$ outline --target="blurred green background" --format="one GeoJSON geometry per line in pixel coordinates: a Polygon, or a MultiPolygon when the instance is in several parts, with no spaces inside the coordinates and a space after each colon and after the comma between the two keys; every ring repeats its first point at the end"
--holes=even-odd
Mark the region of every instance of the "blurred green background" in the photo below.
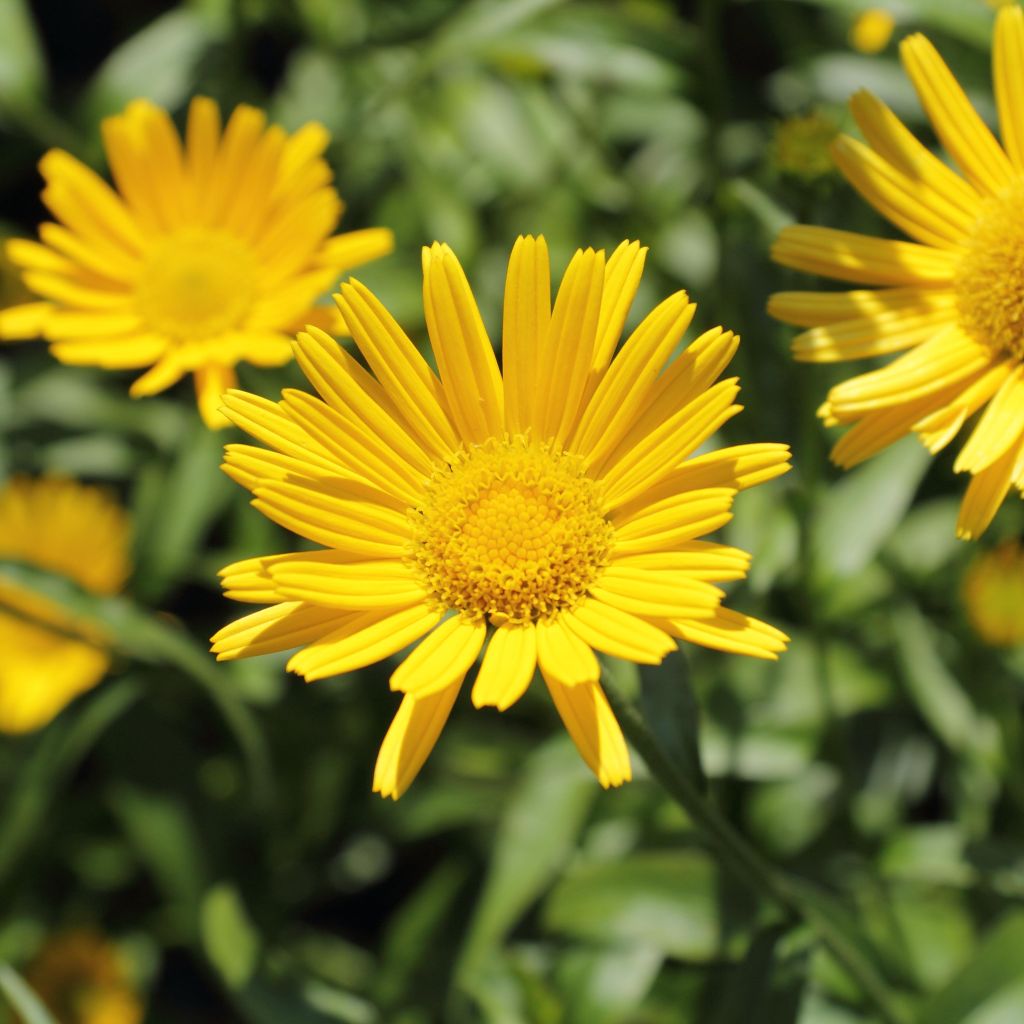
{"type": "MultiPolygon", "coordinates": [[[[462,259],[496,338],[506,260],[517,233],[545,233],[558,276],[575,247],[638,238],[652,248],[632,321],[681,285],[699,302],[695,331],[721,323],[745,337],[736,361],[746,411],[724,430],[724,440],[793,443],[796,469],[785,479],[743,495],[724,539],[754,552],[753,572],[730,602],[791,632],[793,649],[775,666],[693,649],[656,670],[678,690],[673,714],[698,746],[714,799],[767,856],[820,886],[823,914],[871,941],[864,954],[920,1024],[1014,1024],[1024,1019],[1024,768],[1021,726],[1024,656],[986,648],[968,627],[960,594],[962,571],[979,550],[1022,532],[1020,503],[1004,509],[981,546],[953,539],[959,490],[949,454],[932,461],[910,441],[844,477],[827,464],[828,435],[812,415],[829,385],[851,369],[793,365],[783,330],[762,312],[770,291],[814,285],[768,263],[772,235],[794,219],[890,235],[822,158],[827,137],[850,124],[843,103],[858,86],[873,89],[930,140],[895,52],[899,35],[926,30],[989,119],[991,7],[981,0],[890,0],[897,36],[879,56],[856,54],[847,41],[859,0],[718,0],[676,5],[660,0],[193,0],[0,0],[0,225],[6,234],[31,234],[42,216],[36,160],[57,145],[102,168],[98,122],[143,95],[181,115],[193,93],[258,104],[288,128],[322,120],[350,228],[387,224],[398,234],[395,254],[359,272],[414,336],[423,338],[418,247],[447,240],[462,259]]],[[[201,427],[188,385],[153,400],[128,400],[127,375],[58,366],[38,344],[0,350],[0,473],[62,473],[113,487],[133,513],[135,575],[113,621],[119,655],[109,679],[33,736],[0,739],[0,957],[22,972],[52,934],[88,926],[118,943],[153,1024],[746,1024],[868,1024],[871,1006],[806,930],[727,875],[637,759],[635,783],[605,794],[579,761],[544,694],[534,690],[510,713],[474,712],[463,698],[421,778],[397,805],[369,794],[376,748],[397,705],[384,666],[309,686],[283,674],[284,656],[219,666],[206,653],[206,637],[240,610],[218,596],[215,570],[235,559],[292,545],[218,470],[222,436],[201,427]]],[[[243,387],[271,397],[301,374],[242,368],[243,387]]],[[[608,668],[621,692],[637,694],[648,671],[620,664],[608,668]]],[[[7,274],[2,297],[15,302],[20,285],[7,274]]]]}

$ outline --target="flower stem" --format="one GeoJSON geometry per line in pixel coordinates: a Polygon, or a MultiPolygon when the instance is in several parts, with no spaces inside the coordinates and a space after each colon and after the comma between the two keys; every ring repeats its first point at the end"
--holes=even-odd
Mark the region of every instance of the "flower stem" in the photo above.
{"type": "Polygon", "coordinates": [[[686,812],[695,826],[731,870],[758,894],[766,896],[791,916],[802,919],[872,1002],[880,1017],[888,1024],[906,1024],[907,1015],[870,959],[818,903],[808,897],[812,890],[808,883],[793,879],[766,860],[729,822],[705,796],[688,776],[679,770],[666,754],[637,709],[608,687],[607,696],[627,738],[646,763],[652,775],[686,812]]]}

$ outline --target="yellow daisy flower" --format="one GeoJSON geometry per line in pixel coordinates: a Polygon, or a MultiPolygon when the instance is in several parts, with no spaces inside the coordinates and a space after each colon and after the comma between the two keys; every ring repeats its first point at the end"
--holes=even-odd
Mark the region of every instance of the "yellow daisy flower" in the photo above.
{"type": "Polygon", "coordinates": [[[963,586],[963,599],[968,618],[975,631],[984,642],[994,647],[1011,647],[1024,643],[1024,547],[1018,542],[1005,542],[998,547],[979,556],[966,571],[963,586]]]}
{"type": "Polygon", "coordinates": [[[852,47],[862,53],[871,55],[881,52],[888,44],[895,28],[895,19],[889,11],[881,8],[869,8],[858,16],[850,28],[849,41],[852,47]]]}
{"type": "Polygon", "coordinates": [[[1024,489],[1024,11],[1016,6],[1000,11],[995,29],[994,78],[1004,146],[1000,145],[976,113],[931,42],[916,34],[900,45],[904,63],[940,140],[963,173],[959,175],[924,147],[883,103],[867,92],[857,93],[850,106],[868,145],[844,135],[832,146],[836,163],[853,185],[876,209],[913,238],[912,242],[871,237],[820,227],[798,225],[784,230],[773,247],[773,257],[784,265],[854,284],[882,287],[844,292],[788,292],[774,295],[768,312],[788,323],[808,329],[793,341],[797,360],[828,362],[907,352],[883,368],[853,378],[833,388],[819,413],[828,425],[854,424],[832,451],[835,463],[850,468],[912,431],[933,454],[948,446],[971,416],[985,407],[955,463],[956,471],[971,473],[957,528],[961,538],[976,538],[985,530],[1011,488],[1024,489]]]}
{"type": "MultiPolygon", "coordinates": [[[[66,480],[16,478],[0,490],[0,559],[26,563],[70,578],[88,590],[101,595],[119,592],[128,574],[129,527],[124,512],[101,490],[66,480]]],[[[96,685],[105,674],[111,661],[102,636],[55,605],[5,578],[0,570],[0,732],[23,733],[45,725],[77,695],[96,685]]]]}
{"type": "Polygon", "coordinates": [[[548,253],[543,237],[517,240],[508,267],[504,307],[502,374],[461,265],[445,244],[423,250],[426,325],[440,374],[435,373],[377,298],[359,282],[344,283],[335,299],[370,372],[318,328],[298,335],[296,358],[321,397],[287,390],[278,404],[238,391],[226,396],[227,416],[271,449],[229,444],[224,469],[255,494],[254,506],[274,521],[321,546],[321,550],[248,559],[221,570],[228,597],[269,606],[228,625],[212,639],[219,660],[302,647],[287,667],[311,681],[357,669],[418,644],[391,675],[391,687],[405,695],[378,757],[373,789],[395,799],[407,788],[437,740],[465,676],[486,646],[471,694],[474,705],[507,709],[523,695],[538,666],[556,707],[585,760],[606,788],[630,779],[628,750],[599,682],[597,651],[642,663],[659,663],[680,639],[731,652],[775,659],[787,640],[777,629],[720,606],[724,594],[713,582],[743,578],[750,558],[739,550],[697,539],[727,522],[736,492],[787,470],[787,446],[761,443],[694,455],[719,427],[738,412],[736,377],[714,383],[731,359],[739,338],[716,327],[672,357],[696,309],[680,291],[652,311],[614,354],[641,275],[646,249],[624,242],[607,261],[603,251],[578,251],[566,271],[552,310],[548,253]]]}
{"type": "Polygon", "coordinates": [[[115,189],[67,152],[52,149],[39,164],[46,184],[41,196],[56,220],[39,226],[40,241],[11,240],[6,252],[40,300],[0,313],[0,339],[17,340],[44,337],[59,361],[114,370],[150,367],[130,388],[133,397],[158,394],[192,372],[201,415],[211,427],[227,425],[218,410],[223,391],[237,383],[234,367],[241,361],[273,367],[289,361],[293,332],[313,317],[316,298],[333,288],[341,272],[391,251],[392,232],[378,228],[332,235],[344,208],[322,154],[330,138],[323,126],[312,122],[290,135],[253,106],[237,106],[222,130],[219,107],[209,98],[196,97],[190,106],[183,142],[167,112],[144,100],[132,101],[122,114],[105,119],[101,130],[115,189]]]}
{"type": "Polygon", "coordinates": [[[143,1019],[144,1007],[117,948],[103,936],[86,929],[76,929],[53,936],[49,939],[26,970],[25,979],[51,1012],[59,1024],[137,1024],[143,1019]]]}

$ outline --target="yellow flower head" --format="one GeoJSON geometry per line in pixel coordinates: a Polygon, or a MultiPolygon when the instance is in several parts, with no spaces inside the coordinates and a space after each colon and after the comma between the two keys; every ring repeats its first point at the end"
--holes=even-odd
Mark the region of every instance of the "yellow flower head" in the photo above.
{"type": "Polygon", "coordinates": [[[228,445],[225,471],[255,494],[254,505],[277,523],[322,546],[322,550],[249,559],[221,570],[228,597],[270,606],[230,624],[212,639],[220,660],[300,647],[287,666],[310,681],[355,670],[418,644],[391,675],[391,687],[405,695],[378,757],[373,789],[395,799],[407,788],[435,743],[467,673],[484,651],[472,691],[473,704],[507,709],[523,695],[538,667],[562,718],[583,757],[606,787],[631,778],[626,745],[599,683],[598,651],[642,663],[659,663],[680,639],[727,651],[773,659],[785,646],[783,633],[720,605],[724,595],[714,582],[743,578],[750,558],[739,550],[697,539],[728,521],[735,493],[787,470],[788,448],[760,443],[694,454],[739,409],[736,377],[714,383],[731,359],[739,338],[716,327],[672,357],[696,310],[683,291],[670,296],[646,317],[616,354],[620,333],[640,279],[647,249],[625,242],[610,256],[589,249],[574,254],[552,307],[548,253],[543,238],[519,238],[507,267],[501,372],[461,265],[447,245],[424,249],[424,306],[438,376],[376,297],[354,280],[335,299],[370,371],[317,328],[298,335],[297,360],[320,396],[287,390],[278,404],[236,391],[225,398],[228,417],[270,448],[228,445]]]}
{"type": "Polygon", "coordinates": [[[998,647],[1010,647],[1024,643],[1024,548],[1019,543],[1007,542],[992,550],[981,555],[969,567],[964,577],[963,598],[968,617],[977,634],[988,644],[998,647]]]}
{"type": "Polygon", "coordinates": [[[821,178],[834,172],[835,166],[829,150],[830,145],[839,133],[839,126],[833,118],[821,111],[814,111],[807,114],[788,117],[776,126],[772,150],[775,165],[781,172],[809,181],[821,178]]]}
{"type": "Polygon", "coordinates": [[[792,292],[773,295],[768,310],[779,319],[807,329],[793,341],[797,360],[829,362],[906,352],[886,366],[834,386],[819,413],[828,425],[853,425],[832,451],[839,466],[851,467],[912,431],[933,454],[948,446],[972,415],[984,409],[954,464],[957,471],[971,474],[957,528],[961,538],[977,538],[987,527],[1010,489],[1024,490],[1024,13],[1014,7],[1001,10],[996,23],[994,62],[995,88],[1003,139],[1002,147],[983,123],[933,46],[919,34],[903,40],[902,59],[940,140],[963,173],[958,174],[921,144],[883,103],[867,92],[857,93],[850,106],[868,145],[842,135],[832,147],[837,166],[866,200],[916,241],[893,240],[804,225],[784,229],[773,248],[774,259],[787,266],[867,287],[847,292],[792,292]]]}
{"type": "Polygon", "coordinates": [[[227,424],[217,410],[223,390],[237,383],[234,368],[239,361],[273,367],[291,359],[290,341],[295,329],[319,315],[312,310],[318,297],[335,285],[340,272],[392,250],[392,233],[378,228],[332,236],[344,208],[322,155],[329,138],[323,126],[312,122],[290,135],[249,105],[235,108],[222,132],[218,105],[200,96],[191,102],[184,142],[167,113],[144,99],[131,102],[123,113],[103,121],[103,140],[116,189],[68,153],[53,149],[39,163],[46,185],[41,196],[56,220],[39,226],[40,241],[11,240],[6,251],[23,273],[25,283],[41,299],[0,314],[0,337],[13,340],[43,336],[61,362],[115,369],[150,368],[131,385],[132,396],[153,395],[193,372],[200,411],[211,428],[227,424]]]}
{"type": "Polygon", "coordinates": [[[877,54],[887,47],[895,27],[895,19],[887,10],[880,8],[869,8],[857,17],[850,29],[849,38],[850,46],[864,54],[877,54]]]}
{"type": "Polygon", "coordinates": [[[143,1006],[116,948],[105,938],[89,930],[77,929],[53,936],[48,940],[26,971],[26,979],[60,1024],[139,1024],[143,1017],[143,1006]]]}
{"type": "MultiPolygon", "coordinates": [[[[102,490],[59,479],[16,479],[0,490],[0,560],[21,562],[66,576],[96,594],[112,594],[120,590],[128,574],[129,527],[123,511],[102,490]]],[[[75,697],[97,684],[109,668],[109,655],[94,628],[79,622],[51,602],[7,580],[0,574],[0,731],[15,733],[36,729],[49,721],[75,697]]]]}

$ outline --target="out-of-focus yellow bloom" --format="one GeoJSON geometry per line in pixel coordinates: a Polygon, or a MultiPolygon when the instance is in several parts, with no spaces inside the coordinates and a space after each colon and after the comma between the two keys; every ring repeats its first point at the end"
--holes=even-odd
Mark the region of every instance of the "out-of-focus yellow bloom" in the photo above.
{"type": "Polygon", "coordinates": [[[788,117],[777,125],[773,141],[772,152],[776,168],[781,172],[810,181],[826,176],[836,170],[830,151],[830,145],[839,133],[839,126],[834,118],[821,111],[813,111],[807,114],[788,117]]]}
{"type": "Polygon", "coordinates": [[[548,250],[543,238],[523,237],[513,247],[506,281],[501,369],[464,273],[452,249],[437,243],[423,253],[425,314],[437,375],[377,298],[359,282],[345,283],[336,299],[371,372],[332,339],[316,329],[298,338],[298,362],[321,396],[286,390],[279,404],[237,391],[225,398],[229,417],[267,447],[228,445],[225,470],[256,496],[254,506],[277,523],[322,546],[315,551],[251,558],[221,570],[228,597],[267,606],[228,625],[213,640],[218,659],[233,659],[299,647],[287,666],[310,681],[353,671],[415,646],[391,676],[390,687],[405,695],[378,757],[373,788],[397,799],[420,769],[445,724],[465,677],[483,654],[472,691],[473,704],[507,709],[524,695],[538,668],[569,734],[603,786],[617,786],[631,777],[627,746],[603,690],[596,650],[639,663],[658,664],[681,640],[745,656],[775,659],[787,643],[780,630],[723,606],[724,593],[714,582],[743,578],[749,555],[700,538],[728,522],[737,492],[787,471],[788,447],[767,442],[696,453],[737,412],[737,377],[720,380],[740,341],[732,332],[713,327],[676,354],[696,308],[682,291],[658,304],[619,348],[620,334],[640,281],[647,249],[625,241],[610,256],[591,249],[576,251],[552,305],[548,250]]]}
{"type": "Polygon", "coordinates": [[[26,970],[26,981],[39,996],[60,1024],[139,1024],[143,1017],[143,1004],[116,947],[104,937],[90,930],[78,929],[55,935],[48,940],[26,970]]]}
{"type": "Polygon", "coordinates": [[[881,52],[889,43],[895,27],[895,19],[887,10],[880,8],[870,8],[857,17],[849,32],[849,42],[852,47],[862,53],[871,55],[881,52]]]}
{"type": "Polygon", "coordinates": [[[969,621],[978,635],[991,646],[1007,647],[1024,643],[1024,548],[1020,543],[1007,542],[977,557],[966,571],[963,586],[963,598],[969,621]]]}
{"type": "MultiPolygon", "coordinates": [[[[0,559],[21,562],[64,575],[96,594],[116,594],[128,576],[128,524],[123,510],[101,490],[65,480],[16,478],[0,490],[0,559]]],[[[90,623],[82,623],[55,604],[6,579],[0,572],[0,731],[17,733],[29,731],[48,723],[71,699],[100,682],[111,662],[103,638],[90,623]]]]}
{"type": "Polygon", "coordinates": [[[69,153],[53,149],[39,163],[46,185],[41,196],[57,221],[40,225],[40,241],[11,240],[7,252],[39,300],[0,313],[0,339],[46,338],[55,357],[66,363],[116,369],[150,368],[130,387],[133,397],[157,394],[192,372],[201,413],[210,427],[227,425],[217,410],[223,390],[236,384],[236,363],[277,366],[290,360],[292,334],[307,323],[336,326],[336,317],[314,304],[346,270],[392,250],[392,232],[377,228],[332,235],[344,208],[322,154],[330,138],[323,126],[312,122],[290,135],[252,106],[237,106],[222,131],[220,109],[211,99],[193,99],[183,141],[167,112],[144,100],[132,101],[123,113],[103,121],[103,139],[116,190],[69,153]]]}
{"type": "Polygon", "coordinates": [[[912,432],[933,455],[948,446],[971,420],[975,423],[953,466],[970,477],[957,526],[958,536],[972,540],[986,529],[1008,493],[1024,491],[1024,55],[1024,10],[1016,6],[1002,9],[996,19],[993,68],[1002,145],[981,119],[933,45],[919,34],[901,42],[902,60],[939,138],[962,172],[957,173],[915,138],[886,105],[866,91],[855,95],[850,105],[865,142],[843,134],[831,147],[839,169],[867,201],[914,240],[903,241],[802,224],[783,229],[773,248],[774,259],[786,266],[855,285],[852,291],[778,293],[769,300],[769,313],[804,330],[792,342],[796,359],[824,363],[900,354],[885,366],[835,385],[818,413],[826,424],[851,427],[832,450],[833,461],[848,469],[912,432]]]}

